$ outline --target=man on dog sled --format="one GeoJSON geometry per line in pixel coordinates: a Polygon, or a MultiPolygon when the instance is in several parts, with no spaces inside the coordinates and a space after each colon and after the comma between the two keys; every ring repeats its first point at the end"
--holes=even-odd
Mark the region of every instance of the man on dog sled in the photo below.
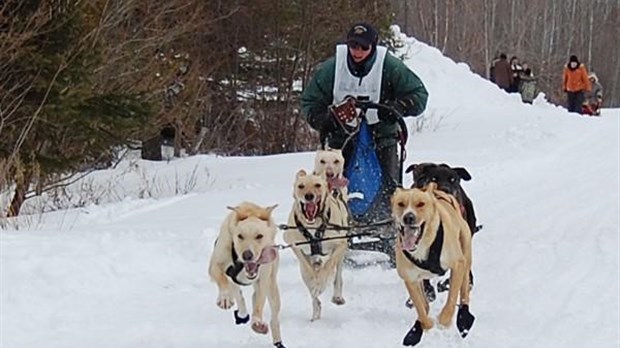
{"type": "Polygon", "coordinates": [[[399,158],[398,145],[400,132],[405,132],[401,116],[418,116],[425,110],[428,93],[420,78],[400,60],[388,52],[387,48],[378,45],[378,31],[368,23],[357,23],[348,32],[345,43],[336,45],[336,54],[319,65],[312,78],[304,90],[301,99],[302,112],[311,127],[319,132],[322,145],[342,150],[345,161],[345,175],[349,181],[349,208],[354,221],[367,224],[390,218],[390,198],[396,187],[402,186],[402,163],[404,155],[404,144],[399,158]],[[356,191],[364,193],[356,196],[356,191]]]}

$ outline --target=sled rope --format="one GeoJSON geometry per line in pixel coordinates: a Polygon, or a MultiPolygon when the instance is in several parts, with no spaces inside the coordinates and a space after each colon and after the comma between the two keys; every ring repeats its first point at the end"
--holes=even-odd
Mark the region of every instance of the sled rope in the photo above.
{"type": "MultiPolygon", "coordinates": [[[[381,233],[373,232],[360,232],[356,233],[353,233],[341,236],[326,237],[320,238],[315,238],[311,241],[304,241],[288,244],[277,244],[276,247],[281,250],[297,246],[326,241],[344,239],[350,239],[358,237],[369,236],[375,237],[386,240],[396,238],[392,236],[387,238],[381,237],[381,233]]],[[[351,226],[344,226],[327,223],[327,228],[340,231],[363,230],[381,226],[389,225],[393,223],[393,219],[386,219],[373,223],[351,226]]],[[[282,230],[298,229],[298,226],[280,225],[277,227],[282,230]]],[[[306,227],[307,230],[319,230],[321,227],[306,227]]]]}

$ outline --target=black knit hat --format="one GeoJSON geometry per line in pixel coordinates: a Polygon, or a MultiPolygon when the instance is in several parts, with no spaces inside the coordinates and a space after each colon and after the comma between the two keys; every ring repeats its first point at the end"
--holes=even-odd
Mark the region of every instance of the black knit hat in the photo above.
{"type": "Polygon", "coordinates": [[[353,42],[365,47],[376,46],[378,39],[378,33],[374,27],[366,23],[362,22],[354,25],[349,31],[347,35],[347,43],[353,42]]]}
{"type": "Polygon", "coordinates": [[[572,62],[580,63],[579,62],[579,61],[576,55],[571,55],[569,59],[569,63],[572,62]]]}

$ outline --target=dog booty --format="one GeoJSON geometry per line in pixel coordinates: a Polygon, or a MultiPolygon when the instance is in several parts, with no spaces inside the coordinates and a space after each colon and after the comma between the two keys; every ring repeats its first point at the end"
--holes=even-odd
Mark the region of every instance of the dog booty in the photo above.
{"type": "Polygon", "coordinates": [[[456,322],[458,331],[460,332],[462,338],[464,338],[468,335],[469,331],[473,325],[475,318],[469,311],[469,305],[460,305],[457,315],[457,320],[456,322]]]}
{"type": "Polygon", "coordinates": [[[250,318],[249,314],[248,313],[245,317],[241,317],[239,316],[239,312],[240,311],[236,310],[234,312],[235,323],[236,325],[240,325],[248,323],[250,318]]]}
{"type": "Polygon", "coordinates": [[[403,345],[406,346],[414,346],[420,342],[422,337],[423,331],[421,324],[422,323],[418,320],[417,319],[413,327],[408,332],[403,340],[403,345]]]}

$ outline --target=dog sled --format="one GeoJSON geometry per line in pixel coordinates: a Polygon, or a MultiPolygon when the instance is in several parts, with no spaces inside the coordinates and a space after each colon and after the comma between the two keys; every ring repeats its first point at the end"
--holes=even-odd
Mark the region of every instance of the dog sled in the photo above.
{"type": "Polygon", "coordinates": [[[388,105],[365,101],[361,101],[350,98],[341,104],[333,106],[331,110],[337,117],[338,122],[348,136],[342,147],[346,159],[345,163],[344,174],[348,181],[348,193],[349,199],[347,203],[350,219],[350,226],[348,242],[350,250],[346,259],[348,265],[354,267],[362,267],[373,264],[386,263],[391,267],[395,267],[394,244],[395,232],[392,222],[390,210],[390,196],[397,186],[402,185],[403,168],[406,155],[405,147],[408,137],[408,132],[404,120],[399,112],[388,105]],[[386,109],[397,114],[398,135],[397,144],[397,178],[391,178],[383,169],[378,157],[372,133],[366,117],[369,112],[376,114],[380,109],[386,109]]]}

